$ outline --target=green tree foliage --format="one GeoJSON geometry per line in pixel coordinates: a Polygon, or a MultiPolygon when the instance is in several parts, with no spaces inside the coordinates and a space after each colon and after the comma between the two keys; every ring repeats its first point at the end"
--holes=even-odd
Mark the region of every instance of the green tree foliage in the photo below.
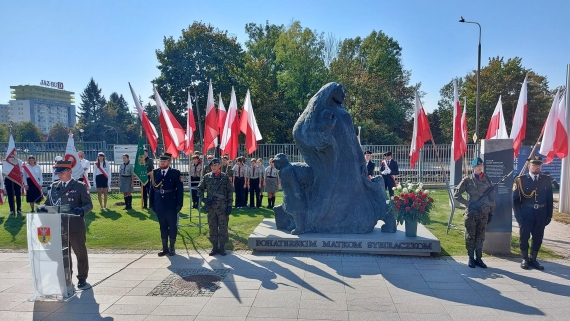
{"type": "Polygon", "coordinates": [[[410,72],[404,69],[401,60],[401,48],[396,40],[381,32],[373,31],[370,35],[363,39],[359,37],[342,41],[337,58],[333,60],[330,67],[332,80],[342,83],[345,87],[346,97],[344,104],[353,117],[355,126],[362,126],[361,143],[366,144],[400,144],[409,141],[410,114],[413,107],[414,91],[415,87],[409,85],[410,77],[410,72]]]}
{"type": "MultiPolygon", "coordinates": [[[[543,125],[547,117],[553,97],[548,88],[548,82],[546,77],[538,75],[530,69],[522,66],[522,59],[518,57],[506,60],[502,57],[494,57],[489,59],[488,65],[481,69],[481,86],[479,120],[479,139],[485,138],[490,120],[499,98],[501,96],[504,115],[507,132],[511,133],[512,121],[517,104],[522,83],[528,73],[528,106],[526,139],[522,144],[534,144],[539,136],[543,125]]],[[[463,97],[467,97],[467,114],[470,143],[475,129],[476,87],[476,71],[472,71],[457,82],[461,104],[463,105],[463,97]]],[[[452,124],[453,111],[452,107],[453,101],[453,86],[451,81],[440,90],[441,99],[438,103],[438,108],[441,124],[452,124]]],[[[452,126],[442,126],[442,140],[447,143],[452,142],[452,126]]]]}
{"type": "Polygon", "coordinates": [[[13,125],[12,131],[14,135],[14,140],[17,142],[42,142],[42,133],[38,126],[31,122],[21,122],[13,125]]]}
{"type": "Polygon", "coordinates": [[[0,124],[0,141],[5,142],[7,142],[9,139],[9,133],[8,124],[0,124]]]}
{"type": "Polygon", "coordinates": [[[100,123],[102,110],[106,106],[107,102],[102,92],[97,83],[96,84],[92,77],[87,86],[80,95],[81,99],[78,123],[77,126],[77,130],[84,129],[83,138],[84,141],[102,141],[101,130],[102,125],[100,123]]]}
{"type": "Polygon", "coordinates": [[[228,103],[232,84],[237,86],[236,91],[245,93],[244,87],[240,87],[240,79],[244,55],[242,48],[235,37],[229,35],[227,31],[222,31],[210,25],[199,22],[195,22],[187,29],[182,30],[182,34],[177,41],[173,37],[163,38],[164,49],[155,51],[159,63],[158,68],[162,74],[153,81],[159,93],[170,109],[181,124],[186,123],[187,98],[188,89],[193,94],[196,88],[199,105],[193,108],[201,108],[202,122],[204,117],[208,90],[208,82],[212,81],[216,93],[220,92],[225,93],[228,103]]]}
{"type": "Polygon", "coordinates": [[[66,126],[61,123],[56,123],[50,130],[48,134],[48,142],[67,142],[69,135],[69,128],[65,127],[66,126]]]}

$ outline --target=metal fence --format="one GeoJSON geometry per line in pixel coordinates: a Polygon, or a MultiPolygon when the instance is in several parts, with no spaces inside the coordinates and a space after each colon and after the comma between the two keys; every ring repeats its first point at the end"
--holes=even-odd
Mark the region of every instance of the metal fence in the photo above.
{"type": "MultiPolygon", "coordinates": [[[[442,186],[445,184],[441,165],[449,175],[449,166],[451,158],[451,144],[437,145],[441,164],[437,158],[433,146],[427,144],[420,152],[420,159],[414,168],[410,169],[409,157],[410,145],[362,145],[362,151],[372,150],[372,161],[376,163],[375,174],[379,174],[379,170],[384,152],[389,151],[393,152],[393,159],[399,163],[399,172],[398,181],[405,181],[421,182],[425,184],[442,186]]],[[[26,162],[29,155],[34,155],[44,174],[44,185],[50,185],[52,178],[52,167],[56,156],[64,156],[67,142],[52,143],[38,142],[31,143],[16,143],[19,158],[26,162]]],[[[239,146],[238,155],[246,155],[246,158],[262,158],[266,166],[270,158],[279,153],[285,153],[291,162],[302,162],[303,158],[295,144],[259,144],[257,151],[247,156],[245,144],[239,146]]],[[[85,152],[85,158],[93,162],[97,157],[97,152],[104,152],[111,166],[112,176],[112,186],[118,186],[118,175],[120,163],[113,163],[115,145],[104,142],[76,142],[76,150],[85,152]]],[[[172,162],[172,166],[180,170],[183,174],[186,186],[188,182],[188,170],[189,160],[182,152],[179,157],[172,162]]],[[[471,159],[475,154],[476,144],[468,145],[467,159],[471,159]]],[[[151,158],[155,159],[156,165],[158,165],[157,156],[163,153],[164,145],[158,145],[156,156],[149,152],[151,158]]],[[[8,143],[0,143],[0,155],[5,155],[8,143]]],[[[201,150],[200,144],[195,144],[195,150],[201,150]]]]}

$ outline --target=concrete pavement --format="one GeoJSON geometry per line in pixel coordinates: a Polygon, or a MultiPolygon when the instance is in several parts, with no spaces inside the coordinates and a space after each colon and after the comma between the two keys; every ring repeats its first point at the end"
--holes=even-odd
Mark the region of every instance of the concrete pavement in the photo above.
{"type": "Polygon", "coordinates": [[[69,302],[26,302],[33,292],[27,253],[0,253],[0,320],[205,320],[467,320],[567,320],[570,313],[570,263],[566,260],[542,261],[546,271],[521,270],[517,261],[495,258],[487,258],[488,269],[471,269],[466,266],[466,258],[435,258],[397,257],[353,254],[281,253],[254,254],[245,251],[225,256],[208,257],[205,253],[194,252],[167,258],[158,258],[154,252],[141,258],[141,254],[90,254],[90,275],[88,281],[92,284],[105,280],[92,288],[81,293],[69,302]],[[181,270],[202,273],[206,271],[222,272],[223,278],[214,292],[204,291],[193,297],[175,296],[147,296],[175,272],[179,274],[181,270]]]}

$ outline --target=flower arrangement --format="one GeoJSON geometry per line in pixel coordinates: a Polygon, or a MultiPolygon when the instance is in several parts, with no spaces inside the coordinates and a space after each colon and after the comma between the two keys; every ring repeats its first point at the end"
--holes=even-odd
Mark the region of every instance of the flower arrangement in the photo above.
{"type": "Polygon", "coordinates": [[[429,213],[433,206],[434,200],[429,194],[429,190],[423,190],[423,184],[419,183],[414,191],[415,184],[407,183],[407,187],[403,187],[399,184],[395,187],[393,189],[395,193],[389,204],[389,209],[394,215],[399,224],[403,224],[404,221],[409,220],[418,222],[422,224],[428,224],[430,221],[429,213]]]}

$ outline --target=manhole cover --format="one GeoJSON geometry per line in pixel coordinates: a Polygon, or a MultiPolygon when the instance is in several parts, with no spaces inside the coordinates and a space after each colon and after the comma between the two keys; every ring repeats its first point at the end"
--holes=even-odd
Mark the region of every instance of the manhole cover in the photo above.
{"type": "Polygon", "coordinates": [[[177,270],[166,278],[146,296],[155,296],[180,297],[185,296],[189,297],[202,296],[210,296],[220,287],[219,285],[224,277],[228,274],[229,270],[227,269],[217,269],[213,270],[203,269],[181,269],[177,270]]]}

